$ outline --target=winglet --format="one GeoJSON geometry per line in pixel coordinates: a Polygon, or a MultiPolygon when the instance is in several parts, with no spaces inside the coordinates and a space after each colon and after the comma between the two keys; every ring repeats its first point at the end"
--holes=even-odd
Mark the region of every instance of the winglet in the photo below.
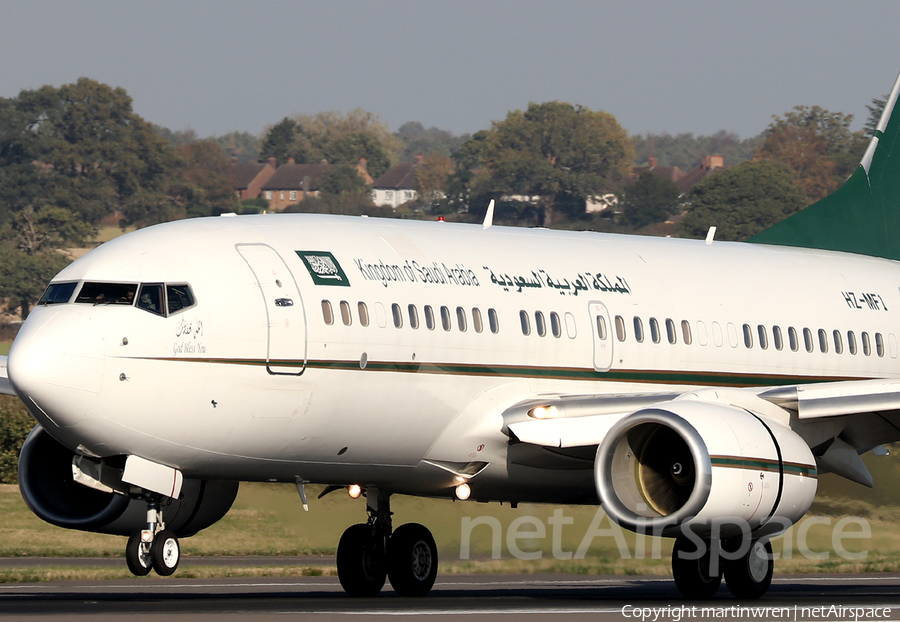
{"type": "Polygon", "coordinates": [[[483,224],[483,229],[491,228],[493,219],[494,209],[494,205],[495,203],[493,199],[491,199],[485,217],[483,224]]]}

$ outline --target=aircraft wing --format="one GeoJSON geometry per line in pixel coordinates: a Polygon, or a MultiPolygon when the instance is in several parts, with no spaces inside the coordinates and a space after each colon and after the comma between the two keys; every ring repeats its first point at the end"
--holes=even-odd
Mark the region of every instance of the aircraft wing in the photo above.
{"type": "Polygon", "coordinates": [[[15,396],[16,394],[13,390],[9,381],[7,370],[7,356],[0,356],[0,394],[10,395],[15,396]]]}

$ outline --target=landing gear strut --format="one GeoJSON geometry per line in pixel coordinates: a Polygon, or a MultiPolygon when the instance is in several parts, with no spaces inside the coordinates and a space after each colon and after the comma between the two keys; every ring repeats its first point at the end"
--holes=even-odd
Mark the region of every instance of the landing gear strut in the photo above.
{"type": "Polygon", "coordinates": [[[437,549],[433,538],[428,529],[421,525],[413,523],[403,525],[392,533],[390,494],[371,487],[367,489],[367,509],[369,516],[367,523],[354,525],[348,528],[341,537],[337,553],[337,566],[340,583],[350,596],[374,596],[383,588],[386,578],[390,580],[391,586],[400,596],[421,596],[429,592],[435,581],[438,563],[437,549]]]}
{"type": "Polygon", "coordinates": [[[126,562],[129,569],[135,576],[146,576],[152,568],[159,576],[169,576],[174,573],[178,566],[180,559],[180,546],[177,537],[173,531],[166,529],[160,505],[160,497],[155,496],[148,499],[147,524],[147,529],[135,532],[129,537],[126,547],[126,562]]]}
{"type": "Polygon", "coordinates": [[[739,599],[757,599],[766,593],[772,581],[774,566],[771,543],[767,540],[753,540],[746,552],[741,552],[741,540],[721,542],[721,552],[707,541],[698,549],[696,543],[685,537],[678,537],[675,542],[672,559],[673,574],[676,585],[684,597],[691,599],[708,599],[715,595],[719,588],[724,574],[725,583],[732,595],[739,599]],[[720,556],[714,561],[713,554],[720,556]]]}

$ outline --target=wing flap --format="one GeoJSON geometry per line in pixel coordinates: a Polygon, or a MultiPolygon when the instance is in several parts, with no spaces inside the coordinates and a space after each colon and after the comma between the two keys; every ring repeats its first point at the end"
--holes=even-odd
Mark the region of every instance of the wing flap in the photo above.
{"type": "Polygon", "coordinates": [[[800,420],[894,410],[900,410],[900,380],[864,380],[862,381],[846,381],[776,388],[761,393],[758,397],[785,408],[797,411],[800,420]]]}

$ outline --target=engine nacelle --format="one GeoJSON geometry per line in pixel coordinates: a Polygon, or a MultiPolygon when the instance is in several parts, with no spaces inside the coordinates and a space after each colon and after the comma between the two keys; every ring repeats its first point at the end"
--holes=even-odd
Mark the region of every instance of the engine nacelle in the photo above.
{"type": "Polygon", "coordinates": [[[808,446],[796,433],[781,424],[736,407],[690,400],[676,400],[638,411],[624,418],[611,429],[598,449],[595,465],[595,479],[599,497],[607,514],[620,525],[631,530],[657,535],[678,536],[687,528],[700,535],[737,536],[747,527],[755,537],[779,533],[803,516],[813,501],[817,485],[815,460],[808,446]]]}
{"type": "MultiPolygon", "coordinates": [[[[39,517],[49,523],[61,527],[99,533],[127,536],[146,527],[147,504],[119,494],[95,490],[74,481],[72,463],[75,454],[52,438],[42,427],[36,425],[23,444],[19,459],[19,487],[26,504],[39,517]]],[[[231,507],[237,494],[239,482],[185,479],[180,499],[165,499],[161,504],[166,527],[173,530],[180,537],[188,537],[213,524],[223,517],[231,507]]]]}

